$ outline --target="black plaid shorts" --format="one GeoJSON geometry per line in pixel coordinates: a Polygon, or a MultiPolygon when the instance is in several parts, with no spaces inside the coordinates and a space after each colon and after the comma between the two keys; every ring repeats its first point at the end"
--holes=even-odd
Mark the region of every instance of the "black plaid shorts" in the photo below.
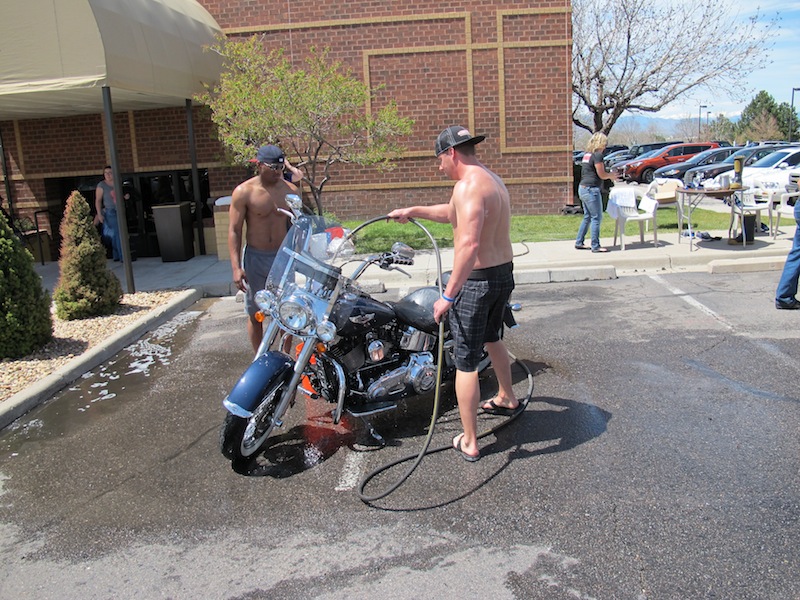
{"type": "Polygon", "coordinates": [[[514,287],[512,262],[497,266],[473,271],[458,294],[448,314],[450,331],[455,344],[454,351],[455,365],[458,370],[465,372],[474,372],[478,366],[483,353],[483,344],[498,341],[502,330],[504,311],[514,287]]]}

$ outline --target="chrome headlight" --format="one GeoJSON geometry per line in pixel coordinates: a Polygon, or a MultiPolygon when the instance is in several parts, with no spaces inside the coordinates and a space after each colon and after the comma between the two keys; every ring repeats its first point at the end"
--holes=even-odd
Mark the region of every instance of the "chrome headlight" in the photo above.
{"type": "Polygon", "coordinates": [[[293,295],[278,305],[278,317],[280,321],[286,328],[298,333],[305,333],[313,324],[313,312],[309,300],[301,296],[293,295]]]}
{"type": "Polygon", "coordinates": [[[759,186],[764,189],[776,189],[780,187],[781,187],[778,181],[763,181],[759,183],[759,186]]]}
{"type": "Polygon", "coordinates": [[[638,161],[636,162],[628,164],[627,167],[632,168],[640,166],[642,163],[642,161],[638,161]]]}
{"type": "Polygon", "coordinates": [[[275,295],[271,292],[266,290],[260,290],[254,294],[254,300],[256,304],[263,313],[267,315],[271,314],[276,301],[275,295]]]}
{"type": "Polygon", "coordinates": [[[674,175],[678,173],[678,170],[676,169],[671,169],[666,171],[665,171],[660,175],[666,176],[670,176],[674,175]]]}
{"type": "Polygon", "coordinates": [[[332,341],[335,337],[337,333],[336,327],[332,322],[325,320],[317,326],[316,333],[317,337],[323,342],[328,343],[332,341]]]}

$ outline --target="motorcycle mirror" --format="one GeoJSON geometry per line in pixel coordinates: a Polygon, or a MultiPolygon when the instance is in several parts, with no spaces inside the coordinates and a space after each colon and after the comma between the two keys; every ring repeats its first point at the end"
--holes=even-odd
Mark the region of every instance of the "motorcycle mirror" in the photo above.
{"type": "Polygon", "coordinates": [[[296,194],[287,194],[285,198],[286,202],[297,217],[301,216],[303,212],[302,209],[302,200],[300,196],[296,194]]]}
{"type": "Polygon", "coordinates": [[[392,247],[392,253],[396,254],[403,258],[408,259],[413,259],[415,255],[414,249],[402,242],[395,242],[392,247]]]}

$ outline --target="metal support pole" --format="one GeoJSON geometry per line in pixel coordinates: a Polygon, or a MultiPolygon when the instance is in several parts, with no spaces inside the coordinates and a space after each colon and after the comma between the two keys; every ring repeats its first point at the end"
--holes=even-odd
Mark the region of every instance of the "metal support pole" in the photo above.
{"type": "Polygon", "coordinates": [[[118,157],[113,119],[113,112],[110,87],[103,86],[102,90],[104,109],[104,114],[106,122],[109,146],[111,165],[113,176],[117,207],[118,224],[123,258],[123,267],[126,275],[127,293],[135,293],[135,289],[129,244],[124,194],[122,181],[119,170],[118,157]]]}
{"type": "Polygon", "coordinates": [[[706,105],[700,105],[699,109],[698,120],[698,141],[700,141],[701,137],[701,126],[702,110],[708,108],[708,106],[706,105]]]}
{"type": "Polygon", "coordinates": [[[794,95],[795,91],[800,91],[800,87],[792,87],[791,106],[791,116],[790,123],[789,142],[793,142],[793,135],[795,127],[795,117],[796,117],[794,109],[794,95]]]}
{"type": "Polygon", "coordinates": [[[10,175],[8,169],[6,160],[2,135],[2,131],[0,129],[0,159],[2,162],[2,171],[4,178],[6,196],[6,200],[8,205],[8,212],[10,220],[13,222],[14,217],[12,191],[10,181],[10,175]]]}
{"type": "Polygon", "coordinates": [[[199,172],[197,167],[196,148],[193,122],[192,103],[192,99],[186,99],[186,108],[189,144],[189,150],[192,169],[192,179],[194,196],[196,223],[198,234],[198,244],[200,256],[206,254],[203,226],[202,207],[203,207],[200,192],[199,172]]]}

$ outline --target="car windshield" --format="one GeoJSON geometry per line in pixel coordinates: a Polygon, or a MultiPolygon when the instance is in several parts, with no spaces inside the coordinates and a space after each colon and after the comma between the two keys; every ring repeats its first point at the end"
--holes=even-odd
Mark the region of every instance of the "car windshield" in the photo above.
{"type": "Polygon", "coordinates": [[[690,158],[686,161],[687,163],[696,164],[708,158],[720,153],[721,149],[719,148],[713,148],[696,154],[690,158]]]}
{"type": "Polygon", "coordinates": [[[640,155],[636,157],[637,160],[641,160],[652,157],[659,153],[664,149],[662,148],[658,148],[660,149],[651,150],[640,155]]]}
{"type": "Polygon", "coordinates": [[[765,168],[775,166],[794,153],[794,151],[782,151],[784,150],[774,152],[760,159],[751,165],[752,168],[765,168]]]}

